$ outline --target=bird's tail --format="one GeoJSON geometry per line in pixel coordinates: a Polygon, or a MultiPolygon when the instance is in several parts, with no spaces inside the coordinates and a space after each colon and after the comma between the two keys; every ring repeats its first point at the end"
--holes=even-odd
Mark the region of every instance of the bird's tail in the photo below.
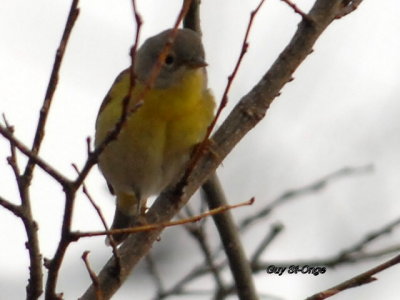
{"type": "MultiPolygon", "coordinates": [[[[117,201],[116,206],[115,213],[111,229],[121,229],[125,228],[132,227],[139,224],[140,214],[140,205],[139,201],[137,201],[135,196],[131,195],[122,194],[117,194],[117,201]]],[[[122,233],[118,234],[111,235],[115,243],[118,244],[122,243],[127,237],[130,234],[126,233],[122,233]]],[[[107,244],[111,244],[109,238],[107,238],[106,241],[107,244]]]]}

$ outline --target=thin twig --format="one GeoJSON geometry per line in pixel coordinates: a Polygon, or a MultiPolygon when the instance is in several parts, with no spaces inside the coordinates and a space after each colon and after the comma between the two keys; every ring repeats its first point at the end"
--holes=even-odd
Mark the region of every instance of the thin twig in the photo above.
{"type": "Polygon", "coordinates": [[[21,201],[21,205],[17,206],[13,204],[2,201],[1,205],[11,211],[20,218],[24,225],[27,236],[27,240],[26,247],[28,250],[30,261],[29,271],[30,275],[26,289],[27,293],[27,299],[31,299],[33,300],[39,298],[43,291],[43,275],[41,262],[42,258],[39,245],[38,234],[38,226],[32,215],[29,189],[30,179],[27,180],[25,176],[21,176],[16,154],[17,145],[14,136],[14,129],[8,122],[4,114],[3,117],[6,127],[0,126],[0,133],[8,139],[10,143],[11,156],[7,158],[7,160],[13,171],[16,180],[21,201]]]}
{"type": "MultiPolygon", "coordinates": [[[[134,69],[137,51],[137,50],[139,43],[141,28],[143,22],[141,17],[138,11],[135,0],[132,0],[132,6],[134,17],[136,24],[136,32],[133,45],[131,48],[130,54],[131,58],[130,75],[130,84],[129,89],[128,96],[129,102],[131,98],[132,99],[134,88],[136,84],[136,75],[134,69]]],[[[128,105],[130,104],[125,104],[128,105]]]]}
{"type": "Polygon", "coordinates": [[[96,274],[92,269],[88,260],[89,251],[85,251],[81,256],[89,275],[96,290],[96,300],[103,300],[103,294],[101,289],[99,286],[99,282],[96,274]]]}
{"type": "Polygon", "coordinates": [[[289,0],[281,0],[291,7],[295,13],[299,14],[304,20],[311,21],[311,20],[307,14],[300,9],[298,8],[296,4],[289,0]]]}
{"type": "Polygon", "coordinates": [[[345,259],[351,259],[352,254],[359,252],[359,253],[362,252],[367,245],[386,234],[388,234],[396,227],[400,224],[400,218],[399,218],[391,222],[390,222],[390,223],[375,231],[369,233],[364,236],[359,242],[355,244],[351,247],[341,252],[338,256],[337,260],[339,261],[345,259]]]}
{"type": "MultiPolygon", "coordinates": [[[[79,0],[73,0],[59,47],[57,51],[53,68],[45,98],[41,111],[35,137],[32,148],[32,152],[37,155],[44,135],[44,129],[52,100],[58,81],[58,75],[61,64],[70,35],[79,14],[79,7],[78,9],[79,0]]],[[[73,207],[76,189],[69,183],[68,186],[64,186],[65,194],[65,201],[64,214],[61,233],[61,238],[54,256],[52,260],[48,261],[48,274],[45,292],[45,299],[50,300],[61,299],[61,295],[56,294],[56,286],[60,267],[66,251],[71,241],[69,233],[71,227],[73,207]]],[[[31,178],[35,164],[33,160],[29,159],[24,175],[28,178],[31,178]]]]}
{"type": "MultiPolygon", "coordinates": [[[[66,24],[61,40],[57,50],[50,78],[43,103],[40,112],[39,120],[37,126],[34,139],[31,150],[33,155],[37,155],[39,151],[45,132],[45,128],[48,115],[53,98],[57,85],[59,77],[59,73],[61,65],[68,42],[70,36],[75,23],[78,17],[79,13],[78,4],[80,0],[73,0],[67,20],[66,24]]],[[[31,179],[34,168],[37,162],[30,156],[24,173],[25,178],[30,181],[31,179]]]]}
{"type": "Polygon", "coordinates": [[[157,290],[157,295],[162,295],[164,292],[164,286],[160,275],[155,262],[151,253],[150,253],[146,256],[146,260],[148,267],[150,275],[151,274],[156,286],[157,290]]]}
{"type": "Polygon", "coordinates": [[[174,226],[197,222],[206,217],[212,216],[218,214],[220,214],[232,209],[238,208],[244,206],[252,205],[254,201],[252,198],[251,200],[243,202],[233,205],[225,205],[215,208],[203,213],[189,218],[168,222],[150,224],[139,226],[126,228],[116,229],[105,231],[79,232],[72,232],[73,239],[77,239],[85,237],[99,236],[111,234],[115,235],[124,234],[129,234],[143,232],[152,231],[174,226]]]}
{"type": "MultiPolygon", "coordinates": [[[[68,184],[69,180],[45,161],[36,154],[32,152],[29,148],[16,138],[13,135],[8,129],[0,124],[0,134],[8,140],[9,140],[11,144],[28,157],[30,161],[34,162],[37,165],[44,171],[62,185],[64,186],[68,184]]],[[[22,177],[25,178],[24,174],[22,177]]]]}
{"type": "Polygon", "coordinates": [[[23,213],[20,206],[14,204],[4,198],[0,196],[0,205],[4,207],[4,208],[8,210],[18,217],[22,218],[23,217],[23,213]]]}
{"type": "Polygon", "coordinates": [[[192,0],[190,7],[183,21],[183,27],[186,28],[190,29],[196,32],[200,35],[202,34],[201,30],[200,21],[200,5],[201,1],[199,0],[192,0]]]}
{"type": "Polygon", "coordinates": [[[363,273],[343,282],[342,283],[322,292],[316,294],[312,296],[307,298],[306,300],[321,300],[326,299],[338,293],[347,289],[363,285],[377,280],[373,275],[378,273],[395,265],[400,263],[400,255],[397,256],[369,270],[363,273]]]}
{"type": "Polygon", "coordinates": [[[196,147],[194,152],[183,177],[183,180],[187,180],[193,171],[193,169],[199,160],[202,155],[204,154],[205,150],[209,144],[208,141],[211,134],[223,110],[228,102],[228,94],[238,71],[240,67],[242,61],[248,49],[249,45],[248,39],[250,34],[253,23],[256,16],[265,1],[266,0],[261,0],[256,8],[250,13],[250,17],[245,34],[242,44],[241,50],[238,58],[232,72],[228,77],[228,81],[225,88],[223,95],[217,110],[216,114],[211,123],[208,127],[206,134],[201,143],[196,147]]]}
{"type": "MultiPolygon", "coordinates": [[[[20,184],[19,182],[21,178],[20,170],[18,164],[16,153],[16,147],[13,142],[9,141],[10,143],[10,151],[11,155],[7,158],[7,160],[12,169],[18,185],[20,184]]],[[[5,126],[5,127],[9,132],[12,137],[14,134],[14,127],[9,124],[7,119],[4,113],[2,113],[4,122],[5,126]]]]}
{"type": "Polygon", "coordinates": [[[264,239],[260,242],[253,255],[252,254],[251,265],[255,264],[259,261],[260,257],[264,252],[266,249],[277,236],[278,234],[282,232],[283,228],[284,228],[282,224],[273,224],[271,228],[269,233],[265,235],[264,239]]]}
{"type": "Polygon", "coordinates": [[[300,265],[315,265],[329,267],[333,268],[346,263],[353,263],[394,253],[400,250],[400,245],[395,246],[369,252],[366,252],[365,249],[368,245],[377,239],[382,237],[387,234],[391,233],[394,229],[400,225],[400,217],[379,229],[366,234],[357,242],[333,256],[328,258],[312,260],[295,261],[287,262],[253,262],[253,272],[265,270],[267,266],[272,264],[281,266],[300,265]]]}
{"type": "Polygon", "coordinates": [[[47,261],[46,266],[48,269],[48,276],[46,285],[45,294],[46,300],[55,300],[62,299],[61,295],[56,293],[56,289],[59,272],[64,256],[70,243],[75,240],[71,232],[71,227],[76,190],[70,187],[65,192],[65,200],[63,222],[62,220],[61,238],[58,244],[57,249],[52,259],[47,261]]]}
{"type": "MultiPolygon", "coordinates": [[[[218,230],[229,264],[232,275],[235,281],[237,296],[238,294],[239,299],[258,299],[254,284],[250,265],[245,253],[244,248],[241,242],[237,228],[230,213],[225,213],[223,214],[215,215],[213,219],[218,230]]],[[[206,195],[206,200],[210,209],[224,205],[226,205],[227,201],[224,194],[220,183],[216,175],[214,173],[202,187],[203,190],[206,195]]]]}
{"type": "Polygon", "coordinates": [[[304,195],[317,192],[325,188],[328,184],[337,179],[347,176],[367,173],[373,170],[373,165],[366,165],[359,167],[344,167],[325,176],[312,183],[307,185],[300,188],[289,190],[285,192],[261,209],[255,214],[245,218],[240,223],[239,227],[240,231],[245,231],[251,225],[257,221],[263,219],[272,212],[272,210],[290,200],[294,200],[294,199],[304,195]]]}
{"type": "Polygon", "coordinates": [[[206,235],[205,235],[203,226],[197,226],[194,224],[185,226],[187,230],[193,238],[197,241],[204,256],[206,264],[207,264],[211,273],[213,277],[218,291],[225,291],[225,284],[221,276],[220,271],[216,266],[213,259],[211,250],[206,235]]]}
{"type": "MultiPolygon", "coordinates": [[[[82,190],[85,195],[95,210],[100,219],[105,230],[108,232],[109,228],[105,219],[105,218],[102,213],[100,208],[96,203],[90,194],[87,188],[85,183],[83,181],[82,186],[82,190]]],[[[121,266],[120,263],[120,259],[118,254],[117,245],[114,240],[112,236],[113,235],[107,235],[107,238],[111,247],[112,247],[112,252],[116,260],[116,266],[119,270],[121,266]]],[[[72,164],[73,167],[78,174],[79,174],[79,170],[76,164],[72,164]]]]}
{"type": "Polygon", "coordinates": [[[341,11],[337,14],[336,19],[339,19],[351,13],[356,10],[363,0],[344,0],[342,3],[343,7],[341,11]]]}
{"type": "Polygon", "coordinates": [[[167,40],[167,41],[159,55],[157,60],[151,71],[150,75],[146,83],[147,90],[146,88],[142,94],[139,98],[144,98],[143,94],[146,93],[149,88],[153,85],[159,74],[164,61],[171,49],[174,41],[178,32],[178,28],[183,19],[186,15],[191,5],[192,0],[184,0],[183,4],[178,16],[172,29],[167,40]]]}

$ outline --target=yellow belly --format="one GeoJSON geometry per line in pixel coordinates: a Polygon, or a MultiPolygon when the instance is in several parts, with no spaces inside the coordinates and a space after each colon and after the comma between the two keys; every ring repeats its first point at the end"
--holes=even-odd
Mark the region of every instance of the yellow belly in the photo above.
{"type": "MultiPolygon", "coordinates": [[[[139,200],[158,193],[176,177],[182,172],[194,146],[202,140],[213,117],[214,101],[212,96],[205,87],[205,76],[201,69],[191,70],[179,85],[166,89],[150,90],[145,93],[143,105],[128,118],[116,141],[110,143],[100,157],[99,166],[105,177],[117,193],[134,194],[139,200]]],[[[125,72],[114,84],[100,111],[96,124],[96,147],[114,127],[121,114],[122,101],[129,89],[129,73],[125,72]]],[[[134,91],[132,102],[136,102],[144,87],[138,82],[134,91]]]]}

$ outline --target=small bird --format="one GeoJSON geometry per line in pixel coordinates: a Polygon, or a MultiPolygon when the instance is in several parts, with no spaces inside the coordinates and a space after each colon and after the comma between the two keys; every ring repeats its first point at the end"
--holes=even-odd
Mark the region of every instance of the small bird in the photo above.
{"type": "MultiPolygon", "coordinates": [[[[207,85],[206,63],[204,51],[199,34],[189,29],[178,29],[175,39],[162,64],[158,77],[149,83],[153,68],[171,35],[171,28],[146,40],[137,52],[134,65],[136,80],[128,107],[131,111],[116,140],[109,143],[99,157],[99,167],[107,182],[111,192],[116,195],[116,209],[112,229],[131,227],[138,223],[141,215],[145,213],[147,197],[157,195],[172,181],[182,174],[196,145],[204,139],[207,129],[213,118],[215,105],[214,99],[207,85]],[[135,109],[135,105],[141,101],[142,105],[135,109]]],[[[124,98],[128,97],[130,86],[130,70],[126,69],[120,73],[111,87],[100,108],[96,123],[95,146],[99,145],[115,127],[121,117],[124,98]]],[[[113,237],[114,241],[120,244],[127,236],[120,234],[113,237]]]]}

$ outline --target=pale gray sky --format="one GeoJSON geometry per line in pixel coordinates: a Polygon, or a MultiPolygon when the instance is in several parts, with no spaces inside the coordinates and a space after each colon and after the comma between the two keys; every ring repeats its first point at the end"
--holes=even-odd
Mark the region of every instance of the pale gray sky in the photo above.
{"type": "MultiPolygon", "coordinates": [[[[276,211],[267,223],[254,229],[250,237],[244,237],[245,247],[251,249],[255,238],[262,238],[273,221],[283,222],[287,227],[265,254],[266,259],[281,260],[323,257],[335,253],[357,241],[368,232],[389,222],[399,215],[400,141],[400,87],[399,80],[400,58],[400,21],[398,17],[400,2],[396,0],[365,0],[356,12],[333,23],[315,45],[314,51],[295,73],[295,80],[287,85],[268,111],[266,118],[244,139],[225,161],[219,172],[230,200],[233,204],[256,196],[256,204],[235,212],[238,217],[254,212],[285,190],[304,185],[344,166],[358,166],[373,163],[376,170],[370,174],[337,181],[321,193],[305,197],[276,211]]],[[[73,32],[62,67],[60,79],[48,122],[45,141],[40,155],[59,170],[71,177],[75,175],[70,163],[81,165],[85,159],[85,138],[92,135],[98,107],[116,75],[130,63],[128,53],[133,40],[134,29],[130,1],[81,0],[81,12],[73,32]]],[[[0,4],[0,110],[16,128],[16,136],[26,143],[31,141],[55,54],[71,1],[43,1],[2,0],[0,4]]],[[[217,1],[203,0],[202,17],[204,40],[209,66],[209,84],[219,100],[238,54],[250,12],[259,1],[223,0],[217,1]]],[[[250,47],[232,89],[226,115],[235,104],[262,76],[292,36],[300,19],[281,0],[268,0],[257,17],[251,34],[250,47]]],[[[0,207],[1,254],[0,259],[0,299],[24,299],[28,262],[27,253],[24,247],[25,235],[20,221],[7,211],[0,207]]],[[[377,264],[369,263],[330,270],[319,277],[299,275],[278,277],[262,273],[255,277],[259,291],[276,295],[286,299],[299,299],[326,288],[377,264]]],[[[40,225],[40,236],[44,257],[51,257],[58,241],[63,204],[63,194],[60,187],[38,168],[32,189],[34,214],[40,225]]],[[[98,271],[111,251],[104,247],[103,238],[81,240],[69,249],[61,273],[58,291],[64,291],[66,299],[76,299],[90,282],[80,257],[84,250],[90,249],[93,267],[98,271]],[[72,288],[70,282],[77,279],[72,288]]],[[[142,40],[173,25],[181,1],[139,1],[138,5],[143,18],[142,40]]],[[[379,281],[341,294],[334,299],[396,299],[399,270],[395,267],[378,275],[379,281]]],[[[200,254],[190,256],[184,243],[177,248],[169,239],[188,243],[178,230],[168,230],[161,242],[169,251],[160,251],[160,267],[170,278],[186,256],[184,267],[202,259],[200,254]]],[[[0,137],[0,195],[18,202],[17,192],[12,174],[5,160],[9,150],[7,142],[0,137]]],[[[110,221],[114,212],[113,199],[108,193],[98,170],[94,168],[87,181],[88,187],[110,221]]],[[[79,196],[75,213],[74,228],[81,230],[100,229],[101,224],[84,196],[79,196]]],[[[144,289],[142,299],[150,298],[152,287],[138,271],[133,280],[113,298],[119,300],[129,299],[131,289],[144,289]]],[[[388,237],[377,242],[376,247],[393,244],[399,237],[398,229],[388,237]]],[[[294,1],[306,11],[314,1],[294,1]]],[[[211,235],[216,235],[211,225],[211,235]]]]}

